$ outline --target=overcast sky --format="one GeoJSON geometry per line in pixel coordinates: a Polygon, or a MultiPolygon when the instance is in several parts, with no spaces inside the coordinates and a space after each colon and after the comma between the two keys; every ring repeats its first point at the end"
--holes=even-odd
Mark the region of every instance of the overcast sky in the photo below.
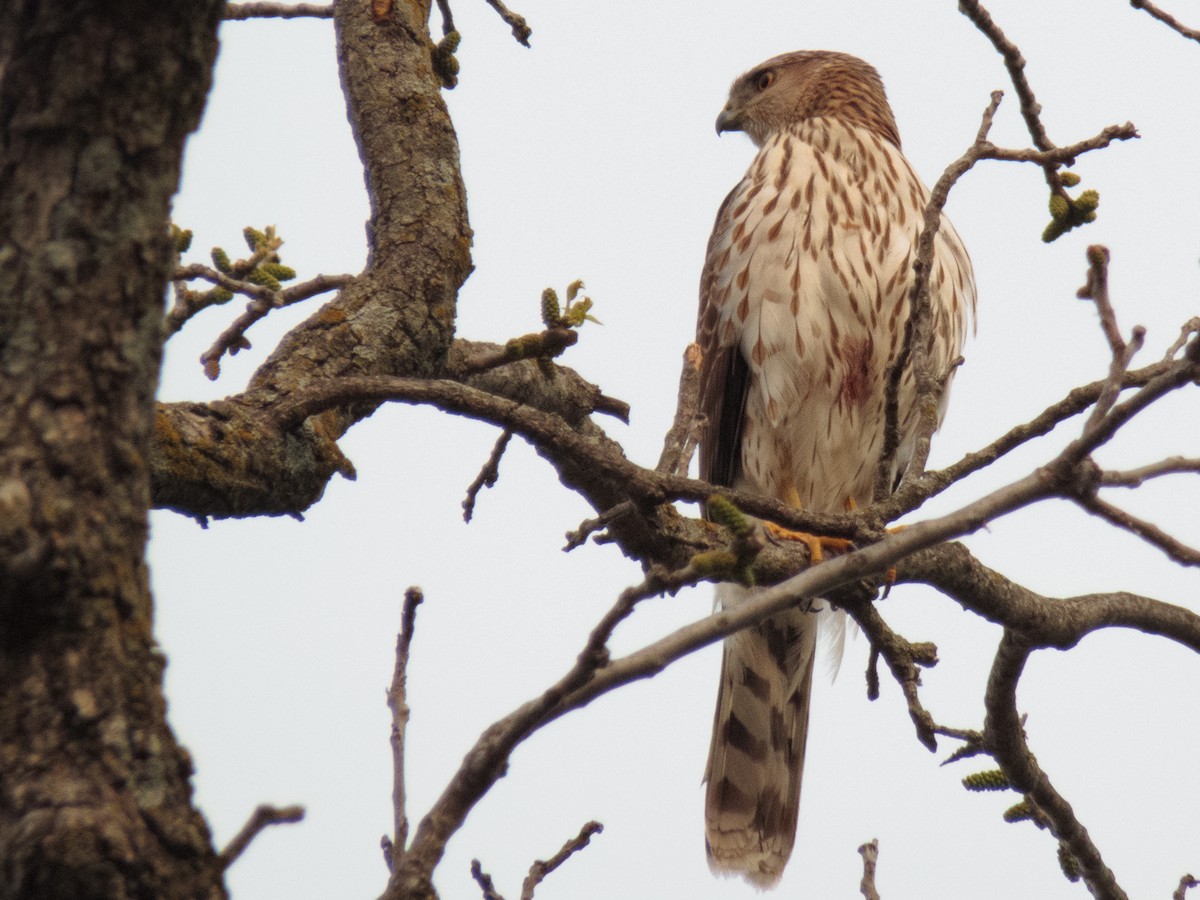
{"type": "MultiPolygon", "coordinates": [[[[391,762],[385,697],[404,587],[424,587],[410,672],[410,817],[419,820],[481,730],[545,688],[572,662],[592,624],[640,571],[611,548],[590,546],[562,554],[563,535],[591,513],[518,438],[507,452],[497,488],[480,496],[474,523],[462,524],[460,501],[496,438],[496,429],[422,409],[381,409],[342,441],[359,480],[335,480],[306,518],[197,523],[168,511],[154,514],[151,558],[172,723],[195,757],[197,800],[224,845],[258,802],[305,804],[307,821],[263,834],[229,873],[237,900],[376,897],[387,877],[377,841],[390,827],[391,762]]],[[[679,357],[693,332],[698,275],[715,208],[754,156],[746,137],[713,133],[731,79],[771,55],[795,49],[836,49],[862,56],[882,71],[910,161],[928,184],[970,144],[992,89],[1008,91],[991,136],[1009,147],[1029,144],[1001,60],[951,2],[726,2],[513,2],[534,28],[531,50],[519,46],[483,0],[456,0],[461,85],[447,96],[461,144],[477,267],[459,297],[459,334],[498,341],[539,328],[539,292],[584,277],[604,327],[588,325],[563,362],[633,406],[631,426],[602,422],[635,460],[652,466],[673,410],[679,357]]],[[[962,181],[946,208],[975,261],[980,318],[931,462],[948,465],[1107,369],[1107,350],[1090,305],[1076,299],[1089,242],[1111,247],[1111,286],[1122,328],[1148,327],[1144,364],[1160,357],[1184,320],[1200,311],[1199,49],[1120,0],[992,0],[991,13],[1023,49],[1051,138],[1063,145],[1132,119],[1143,139],[1082,158],[1075,170],[1102,196],[1098,223],[1045,246],[1046,188],[1037,168],[985,162],[962,181]]],[[[476,856],[511,899],[531,861],[548,856],[593,817],[606,830],[539,889],[539,898],[748,898],[750,888],[710,877],[703,854],[702,785],[720,653],[714,646],[552,725],[516,751],[510,770],[455,837],[435,880],[444,898],[478,898],[467,867],[476,856]]],[[[1030,824],[1006,825],[1000,815],[1016,796],[967,794],[958,784],[971,762],[945,768],[918,743],[894,682],[871,704],[863,691],[866,641],[850,643],[839,679],[816,684],[797,846],[779,897],[857,897],[860,843],[880,838],[878,884],[885,900],[1085,896],[1058,873],[1053,839],[1030,824]]],[[[340,94],[329,21],[226,23],[215,86],[201,132],[191,140],[175,220],[196,232],[194,260],[218,244],[239,255],[243,226],[275,224],[284,238],[283,259],[304,277],[361,269],[367,201],[340,94]]],[[[1030,663],[1018,697],[1037,759],[1075,808],[1131,896],[1168,898],[1182,873],[1200,869],[1199,659],[1164,640],[1114,633],[1091,637],[1071,653],[1043,652],[1030,663]]],[[[1049,503],[1004,519],[966,541],[982,561],[1035,590],[1058,596],[1123,589],[1198,608],[1200,577],[1066,505],[1049,503]]],[[[879,608],[907,638],[937,642],[942,663],[925,676],[924,700],[940,723],[980,727],[983,685],[999,631],[926,588],[903,586],[879,608]]],[[[313,302],[274,314],[249,334],[254,349],[226,362],[216,384],[206,381],[197,358],[241,307],[206,311],[169,342],[162,398],[203,400],[237,393],[286,329],[318,308],[313,302]]],[[[1197,450],[1196,390],[1163,404],[1101,454],[1101,463],[1121,467],[1197,450]]],[[[1200,489],[1178,477],[1111,499],[1200,544],[1200,489]]],[[[622,653],[708,613],[711,587],[648,603],[615,636],[622,653]]],[[[1027,473],[1078,432],[1075,422],[938,499],[922,516],[945,511],[1027,473]]],[[[1200,27],[1200,2],[1172,0],[1177,15],[1200,27]]]]}

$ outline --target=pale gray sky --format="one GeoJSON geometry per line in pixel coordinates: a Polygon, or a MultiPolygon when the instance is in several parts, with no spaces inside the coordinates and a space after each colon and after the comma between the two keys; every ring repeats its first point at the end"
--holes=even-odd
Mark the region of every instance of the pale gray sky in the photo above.
{"type": "MultiPolygon", "coordinates": [[[[390,828],[391,766],[385,698],[404,587],[424,587],[410,672],[410,815],[418,820],[481,730],[544,688],[570,665],[592,623],[639,571],[610,547],[561,552],[562,536],[590,512],[519,439],[509,447],[498,488],[480,496],[474,524],[463,525],[459,503],[497,435],[490,426],[397,406],[357,426],[343,442],[359,480],[335,480],[307,518],[213,523],[207,531],[175,513],[154,514],[151,555],[172,722],[195,757],[197,798],[222,845],[259,802],[306,804],[308,820],[262,835],[229,874],[236,899],[376,897],[387,878],[377,840],[390,828]]],[[[461,85],[447,96],[462,145],[477,268],[460,295],[460,335],[497,341],[538,328],[540,290],[584,277],[604,327],[588,326],[563,361],[634,407],[631,427],[602,423],[635,460],[652,465],[673,410],[679,355],[692,334],[699,267],[716,207],[754,156],[745,137],[714,135],[713,122],[733,77],[772,54],[807,47],[860,54],[883,72],[909,158],[928,184],[969,145],[992,89],[1007,89],[992,139],[1014,147],[1029,143],[999,58],[951,2],[514,2],[533,27],[533,50],[521,48],[482,0],[456,0],[461,85]]],[[[1052,139],[1064,144],[1132,119],[1143,139],[1083,158],[1075,170],[1102,195],[1099,222],[1045,247],[1046,189],[1036,168],[984,162],[957,187],[947,209],[974,259],[980,295],[979,334],[970,342],[932,463],[947,464],[1106,370],[1108,353],[1090,305],[1075,299],[1089,242],[1112,248],[1112,292],[1123,328],[1148,327],[1144,363],[1157,358],[1200,304],[1199,49],[1119,0],[992,0],[990,11],[1024,51],[1052,139]]],[[[467,864],[476,856],[511,898],[532,859],[547,857],[592,817],[606,830],[538,890],[550,898],[742,898],[750,888],[711,877],[704,862],[701,787],[720,651],[713,647],[555,724],[516,751],[511,768],[453,841],[436,880],[444,898],[478,898],[467,864]]],[[[778,896],[857,897],[860,842],[880,838],[879,886],[886,900],[1084,896],[1058,874],[1053,838],[1028,823],[1010,827],[999,816],[1016,796],[966,794],[958,782],[974,765],[943,767],[919,745],[893,682],[874,705],[864,698],[865,640],[849,644],[839,680],[816,687],[797,849],[778,896]]],[[[337,78],[330,22],[226,23],[216,83],[202,131],[191,142],[175,219],[196,232],[195,258],[217,243],[239,252],[243,225],[277,225],[300,276],[357,271],[363,263],[366,200],[337,78]]],[[[1197,818],[1200,660],[1160,639],[1106,633],[1069,652],[1037,655],[1019,692],[1033,748],[1133,897],[1168,897],[1182,872],[1200,868],[1197,818]]],[[[967,541],[981,560],[1034,589],[1058,595],[1125,588],[1196,608],[1200,577],[1061,503],[1012,515],[967,541]]],[[[924,701],[943,724],[980,726],[983,683],[999,631],[927,589],[900,586],[880,610],[909,639],[936,641],[943,662],[925,676],[924,701]]],[[[255,348],[225,363],[218,383],[207,383],[196,360],[237,310],[208,310],[169,343],[163,398],[204,399],[236,393],[285,329],[317,308],[312,304],[276,314],[249,333],[255,348]]],[[[1195,391],[1172,399],[1104,451],[1101,462],[1129,465],[1196,450],[1195,391]]],[[[1114,499],[1200,544],[1200,489],[1182,478],[1114,499]]],[[[616,635],[619,653],[708,613],[711,588],[649,603],[616,635]]],[[[1077,432],[1074,423],[930,505],[943,512],[1029,471],[1077,432]]],[[[1176,14],[1200,26],[1200,2],[1173,0],[1176,14]]]]}

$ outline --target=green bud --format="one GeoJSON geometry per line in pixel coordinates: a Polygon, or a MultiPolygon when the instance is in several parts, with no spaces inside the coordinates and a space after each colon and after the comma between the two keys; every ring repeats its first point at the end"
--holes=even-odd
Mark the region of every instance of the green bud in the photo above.
{"type": "Polygon", "coordinates": [[[1084,190],[1075,201],[1075,206],[1086,213],[1094,210],[1098,207],[1099,201],[1099,196],[1097,190],[1084,190]]]}
{"type": "Polygon", "coordinates": [[[1002,771],[998,769],[994,769],[967,775],[962,780],[962,784],[967,790],[979,792],[1004,790],[1011,787],[1010,783],[1002,771]]]}
{"type": "Polygon", "coordinates": [[[1064,842],[1060,841],[1058,847],[1058,858],[1060,866],[1067,880],[1073,883],[1080,881],[1081,874],[1078,863],[1074,856],[1072,855],[1064,842]]]}
{"type": "Polygon", "coordinates": [[[193,237],[193,231],[179,228],[172,223],[170,234],[175,247],[176,251],[181,254],[187,251],[191,245],[193,237]]]}
{"type": "Polygon", "coordinates": [[[255,252],[261,248],[265,247],[267,243],[267,238],[264,233],[252,227],[248,226],[243,230],[243,237],[250,251],[255,252]]]}
{"type": "Polygon", "coordinates": [[[231,300],[234,296],[232,292],[222,287],[215,287],[209,292],[214,304],[222,304],[231,300]]]}
{"type": "Polygon", "coordinates": [[[1070,202],[1066,197],[1059,194],[1051,194],[1049,200],[1049,210],[1053,220],[1057,222],[1065,220],[1070,211],[1070,202]]]}
{"type": "Polygon", "coordinates": [[[542,304],[542,323],[548,327],[556,327],[561,324],[561,311],[557,295],[553,288],[548,287],[543,291],[541,300],[542,304]]]}
{"type": "Polygon", "coordinates": [[[1022,800],[1004,812],[1003,817],[1005,822],[1012,823],[1033,819],[1033,809],[1027,801],[1022,800]]]}
{"type": "Polygon", "coordinates": [[[273,291],[281,290],[282,286],[278,279],[261,268],[251,271],[246,278],[247,281],[267,288],[273,291]]]}
{"type": "Polygon", "coordinates": [[[211,256],[213,263],[217,270],[225,274],[231,274],[232,268],[228,254],[221,247],[214,247],[211,252],[211,256]]]}
{"type": "Polygon", "coordinates": [[[712,522],[727,527],[736,537],[747,537],[753,529],[753,521],[739,510],[728,498],[722,495],[714,495],[708,499],[706,504],[707,516],[712,522]]]}
{"type": "Polygon", "coordinates": [[[292,280],[296,278],[296,274],[295,270],[288,266],[277,263],[266,263],[258,267],[259,271],[265,272],[282,282],[292,280]]]}
{"type": "Polygon", "coordinates": [[[1059,173],[1059,178],[1064,187],[1072,187],[1078,185],[1081,181],[1080,176],[1072,172],[1064,170],[1059,173]]]}

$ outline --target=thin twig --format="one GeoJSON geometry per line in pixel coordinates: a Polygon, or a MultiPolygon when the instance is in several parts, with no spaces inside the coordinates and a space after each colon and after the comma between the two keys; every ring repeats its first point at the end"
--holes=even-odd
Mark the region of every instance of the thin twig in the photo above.
{"type": "MultiPolygon", "coordinates": [[[[869,600],[852,600],[837,596],[838,605],[847,611],[868,638],[872,649],[871,666],[868,670],[868,697],[872,687],[870,676],[877,653],[882,656],[897,683],[902,689],[919,741],[929,750],[936,751],[935,724],[932,716],[920,701],[918,690],[920,683],[919,667],[931,667],[937,663],[936,647],[931,644],[915,644],[895,633],[880,615],[874,603],[869,600]]],[[[875,675],[874,694],[878,696],[878,677],[875,675]]]]}
{"type": "Polygon", "coordinates": [[[1120,356],[1125,352],[1125,343],[1116,320],[1116,315],[1110,299],[1108,288],[1108,264],[1110,260],[1110,254],[1107,248],[1101,245],[1092,245],[1087,248],[1086,255],[1089,265],[1086,282],[1077,292],[1078,299],[1091,299],[1097,309],[1101,329],[1108,343],[1113,357],[1120,356]]]}
{"type": "MultiPolygon", "coordinates": [[[[1001,56],[1017,94],[1021,112],[1036,149],[1046,152],[1056,149],[1047,134],[1040,117],[1042,110],[1024,73],[1026,62],[1018,47],[1009,40],[985,8],[975,0],[960,0],[959,8],[992,43],[1001,56]]],[[[1047,183],[1054,194],[1066,195],[1058,174],[1056,164],[1047,162],[1043,167],[1047,183]]]]}
{"type": "Polygon", "coordinates": [[[541,883],[547,875],[563,864],[570,856],[586,847],[592,836],[603,831],[603,824],[593,820],[585,824],[577,836],[567,841],[557,853],[547,861],[536,860],[531,866],[529,872],[522,885],[521,900],[532,900],[537,885],[541,883]]]}
{"type": "MultiPolygon", "coordinates": [[[[588,537],[597,531],[606,527],[612,522],[622,516],[630,514],[636,511],[636,505],[631,501],[626,501],[610,509],[603,512],[600,516],[588,519],[581,523],[579,527],[565,535],[567,542],[563,548],[564,552],[570,552],[585,543],[588,537]]],[[[599,536],[595,541],[600,542],[599,536]]]]}
{"type": "Polygon", "coordinates": [[[218,854],[218,863],[221,869],[228,869],[240,856],[257,836],[266,828],[272,825],[294,823],[300,822],[305,817],[305,810],[302,806],[294,805],[280,808],[265,804],[257,807],[240,831],[235,836],[218,854]]]}
{"type": "Polygon", "coordinates": [[[974,142],[960,158],[947,167],[931,192],[924,211],[923,227],[918,241],[916,258],[913,263],[913,279],[909,289],[909,311],[900,352],[888,370],[885,394],[885,420],[884,445],[875,483],[875,497],[879,499],[887,496],[893,489],[893,470],[900,444],[899,396],[901,383],[908,370],[915,374],[918,426],[913,455],[904,474],[904,481],[911,482],[923,474],[929,451],[930,437],[937,427],[937,394],[946,387],[940,374],[928,372],[928,350],[932,316],[929,286],[936,238],[942,223],[942,212],[952,187],[978,160],[1003,94],[996,90],[985,109],[974,142]]]}
{"type": "Polygon", "coordinates": [[[873,839],[857,848],[863,860],[863,874],[860,884],[860,891],[866,900],[880,900],[880,896],[876,888],[875,880],[879,846],[878,839],[873,839]]]}
{"type": "Polygon", "coordinates": [[[472,876],[482,890],[484,900],[505,900],[495,889],[491,877],[482,870],[481,862],[477,859],[473,859],[470,866],[470,871],[472,876]]]}
{"type": "Polygon", "coordinates": [[[1168,349],[1164,357],[1164,361],[1168,362],[1173,361],[1179,352],[1189,341],[1193,335],[1200,333],[1200,317],[1193,317],[1186,322],[1181,327],[1179,336],[1168,349]]]}
{"type": "Polygon", "coordinates": [[[449,0],[437,0],[437,4],[442,20],[442,28],[443,36],[448,35],[455,30],[454,22],[449,0]]]}
{"type": "Polygon", "coordinates": [[[1160,461],[1133,469],[1121,471],[1106,471],[1101,474],[1099,484],[1103,486],[1109,486],[1133,488],[1139,487],[1147,481],[1160,477],[1176,474],[1200,474],[1200,458],[1187,458],[1179,456],[1173,456],[1160,461]]]}
{"type": "Polygon", "coordinates": [[[227,5],[224,14],[225,20],[245,20],[253,18],[278,18],[287,19],[303,17],[333,18],[333,5],[306,3],[293,4],[269,2],[247,2],[245,3],[231,3],[227,5]]]}
{"type": "Polygon", "coordinates": [[[168,337],[180,330],[189,319],[208,307],[229,302],[218,298],[210,291],[199,292],[187,290],[182,282],[197,279],[203,279],[234,294],[240,294],[273,308],[290,305],[328,291],[344,287],[354,280],[353,275],[319,275],[309,280],[277,291],[246,281],[234,278],[213,268],[199,264],[192,264],[176,270],[172,277],[176,290],[176,300],[171,309],[164,318],[164,325],[168,337]]]}
{"type": "Polygon", "coordinates": [[[679,383],[677,405],[673,422],[664,439],[664,445],[656,468],[657,472],[674,475],[679,474],[686,475],[696,443],[698,427],[697,414],[700,370],[702,359],[702,354],[699,344],[692,342],[685,348],[679,383]]]}
{"type": "Polygon", "coordinates": [[[1174,561],[1184,566],[1200,566],[1200,551],[1185,544],[1165,532],[1154,524],[1133,515],[1095,496],[1075,497],[1076,503],[1082,508],[1117,527],[1130,532],[1163,552],[1174,561]]]}
{"type": "Polygon", "coordinates": [[[469,523],[472,519],[477,496],[482,487],[493,488],[499,477],[499,464],[513,434],[511,430],[505,429],[496,442],[487,460],[476,477],[467,490],[466,496],[462,504],[464,522],[469,523]]]}
{"type": "Polygon", "coordinates": [[[1143,10],[1156,19],[1186,38],[1200,42],[1200,31],[1183,25],[1171,15],[1160,9],[1149,0],[1130,0],[1130,4],[1133,8],[1143,10]]]}
{"type": "Polygon", "coordinates": [[[392,714],[391,741],[393,757],[393,796],[394,838],[392,842],[392,857],[388,868],[393,871],[399,866],[407,849],[408,831],[408,820],[406,812],[405,751],[406,728],[410,717],[410,710],[406,698],[407,670],[417,608],[423,601],[423,591],[414,585],[406,590],[395,654],[395,664],[392,681],[387,694],[387,702],[392,714]]]}
{"type": "Polygon", "coordinates": [[[510,27],[514,36],[518,42],[527,47],[531,46],[528,42],[532,32],[524,17],[508,9],[501,0],[487,0],[488,4],[493,8],[510,27]]]}
{"type": "Polygon", "coordinates": [[[566,328],[553,328],[537,333],[533,333],[509,340],[503,347],[486,350],[465,359],[456,367],[455,374],[463,378],[524,359],[555,358],[578,341],[578,330],[566,328]]]}
{"type": "Polygon", "coordinates": [[[1046,151],[997,147],[989,142],[985,142],[979,158],[989,160],[1035,163],[1042,166],[1059,164],[1069,166],[1075,163],[1078,156],[1088,152],[1106,148],[1114,142],[1140,138],[1136,126],[1127,121],[1124,125],[1110,125],[1094,136],[1069,145],[1046,151]]]}
{"type": "Polygon", "coordinates": [[[1200,881],[1190,874],[1181,877],[1178,887],[1172,896],[1172,900],[1184,900],[1189,889],[1195,887],[1200,886],[1200,881]]]}
{"type": "Polygon", "coordinates": [[[353,282],[355,276],[347,275],[333,276],[319,275],[310,280],[276,292],[257,285],[255,291],[249,290],[243,282],[236,292],[254,297],[245,310],[230,326],[226,328],[210,348],[201,355],[200,360],[209,379],[214,381],[219,375],[220,360],[227,353],[232,355],[251,346],[245,334],[248,329],[275,309],[285,307],[325,292],[342,288],[353,282]]]}
{"type": "Polygon", "coordinates": [[[1078,298],[1091,300],[1097,309],[1101,329],[1110,348],[1111,358],[1109,375],[1092,411],[1084,426],[1085,433],[1096,427],[1112,407],[1120,393],[1125,375],[1134,356],[1142,347],[1145,334],[1145,328],[1135,327],[1128,345],[1121,335],[1108,290],[1108,266],[1110,254],[1107,248],[1100,245],[1090,245],[1086,253],[1089,264],[1086,284],[1077,291],[1078,298]]]}

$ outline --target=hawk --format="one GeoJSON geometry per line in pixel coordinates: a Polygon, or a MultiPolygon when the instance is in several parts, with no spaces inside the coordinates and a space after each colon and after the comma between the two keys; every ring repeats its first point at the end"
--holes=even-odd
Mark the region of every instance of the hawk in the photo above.
{"type": "MultiPolygon", "coordinates": [[[[929,193],[902,154],[897,127],[878,72],[859,58],[836,52],[793,52],[770,59],[737,78],[717,122],[717,132],[742,131],[758,146],[755,161],[718,210],[701,277],[697,340],[701,348],[700,406],[707,423],[700,442],[700,476],[714,484],[767,496],[816,513],[841,512],[870,503],[884,446],[886,375],[903,344],[914,261],[929,193]]],[[[794,844],[806,742],[818,615],[796,607],[726,639],[711,747],[706,770],[706,845],[713,872],[740,875],[762,889],[778,882],[794,844]]],[[[976,303],[970,258],[950,223],[943,217],[929,274],[932,321],[929,361],[948,381],[976,303]]],[[[899,389],[899,447],[891,482],[911,459],[917,428],[915,373],[907,370],[899,389]]],[[[736,585],[719,585],[717,601],[727,609],[752,595],[736,585]]],[[[947,400],[943,392],[938,411],[939,423],[947,400]]]]}

